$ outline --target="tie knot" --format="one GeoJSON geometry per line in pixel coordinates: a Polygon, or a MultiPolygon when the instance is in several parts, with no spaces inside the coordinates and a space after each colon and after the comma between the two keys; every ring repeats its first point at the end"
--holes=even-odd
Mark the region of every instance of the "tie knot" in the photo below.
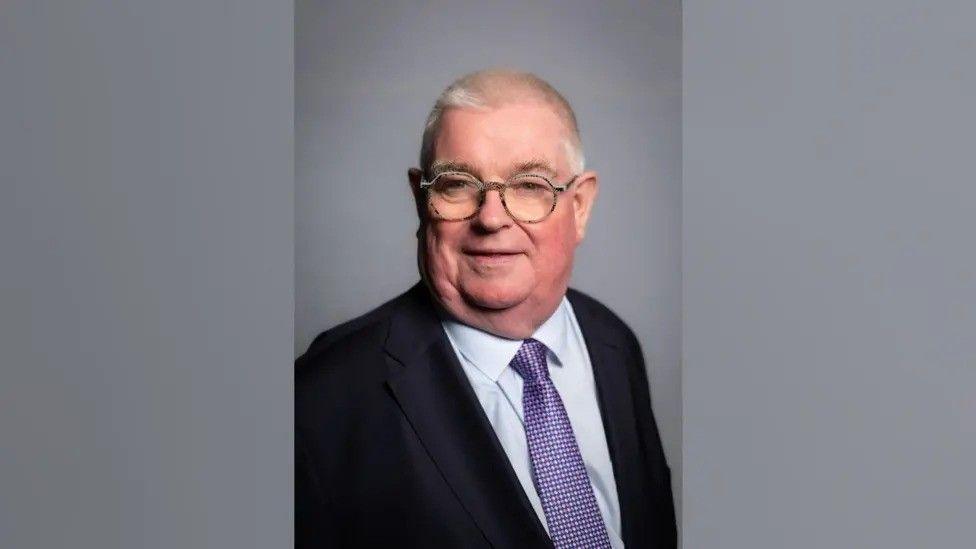
{"type": "Polygon", "coordinates": [[[526,382],[538,382],[547,379],[549,375],[546,356],[546,349],[545,345],[538,341],[530,338],[525,340],[510,363],[510,365],[526,382]]]}

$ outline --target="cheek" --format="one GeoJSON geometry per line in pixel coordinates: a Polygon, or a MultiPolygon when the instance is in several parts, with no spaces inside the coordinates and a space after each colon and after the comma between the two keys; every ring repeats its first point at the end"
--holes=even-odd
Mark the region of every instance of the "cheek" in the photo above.
{"type": "Polygon", "coordinates": [[[552,227],[547,227],[546,230],[537,232],[534,239],[537,251],[537,259],[534,263],[537,271],[544,274],[549,278],[557,278],[565,274],[571,266],[577,241],[574,224],[562,222],[552,227]]]}
{"type": "Polygon", "coordinates": [[[428,274],[436,280],[453,280],[457,277],[458,263],[457,251],[458,247],[458,238],[457,231],[452,231],[453,226],[441,224],[441,225],[432,224],[426,228],[426,259],[428,274]]]}

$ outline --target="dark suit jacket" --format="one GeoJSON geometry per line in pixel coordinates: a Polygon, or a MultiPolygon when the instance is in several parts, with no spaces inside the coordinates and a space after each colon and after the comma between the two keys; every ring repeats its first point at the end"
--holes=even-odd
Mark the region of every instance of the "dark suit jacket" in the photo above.
{"type": "MultiPolygon", "coordinates": [[[[553,546],[525,494],[446,337],[425,286],[419,284],[406,293],[366,315],[321,334],[295,364],[296,547],[458,547],[540,548],[553,546]]],[[[628,548],[674,548],[677,544],[670,476],[652,413],[642,352],[633,333],[607,308],[580,292],[570,290],[567,295],[574,309],[591,358],[606,435],[618,491],[623,540],[628,548]]]]}

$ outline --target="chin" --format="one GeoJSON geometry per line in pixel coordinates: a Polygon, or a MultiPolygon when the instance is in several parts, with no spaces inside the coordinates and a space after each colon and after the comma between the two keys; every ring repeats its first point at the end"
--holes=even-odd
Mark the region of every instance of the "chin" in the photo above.
{"type": "Polygon", "coordinates": [[[462,287],[462,294],[467,302],[477,307],[486,309],[501,310],[512,308],[524,302],[531,295],[531,288],[525,287],[518,287],[501,284],[488,284],[483,283],[462,287]]]}

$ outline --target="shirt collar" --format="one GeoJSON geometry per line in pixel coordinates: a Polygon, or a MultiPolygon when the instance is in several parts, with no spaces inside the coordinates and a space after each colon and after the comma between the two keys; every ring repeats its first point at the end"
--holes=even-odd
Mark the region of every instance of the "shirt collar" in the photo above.
{"type": "MultiPolygon", "coordinates": [[[[523,341],[504,338],[491,334],[449,318],[443,318],[442,324],[449,337],[463,357],[493,381],[497,381],[516,354],[523,341]]],[[[555,358],[551,364],[562,366],[561,357],[565,358],[569,324],[569,304],[564,296],[555,312],[530,336],[544,344],[555,358]]]]}

